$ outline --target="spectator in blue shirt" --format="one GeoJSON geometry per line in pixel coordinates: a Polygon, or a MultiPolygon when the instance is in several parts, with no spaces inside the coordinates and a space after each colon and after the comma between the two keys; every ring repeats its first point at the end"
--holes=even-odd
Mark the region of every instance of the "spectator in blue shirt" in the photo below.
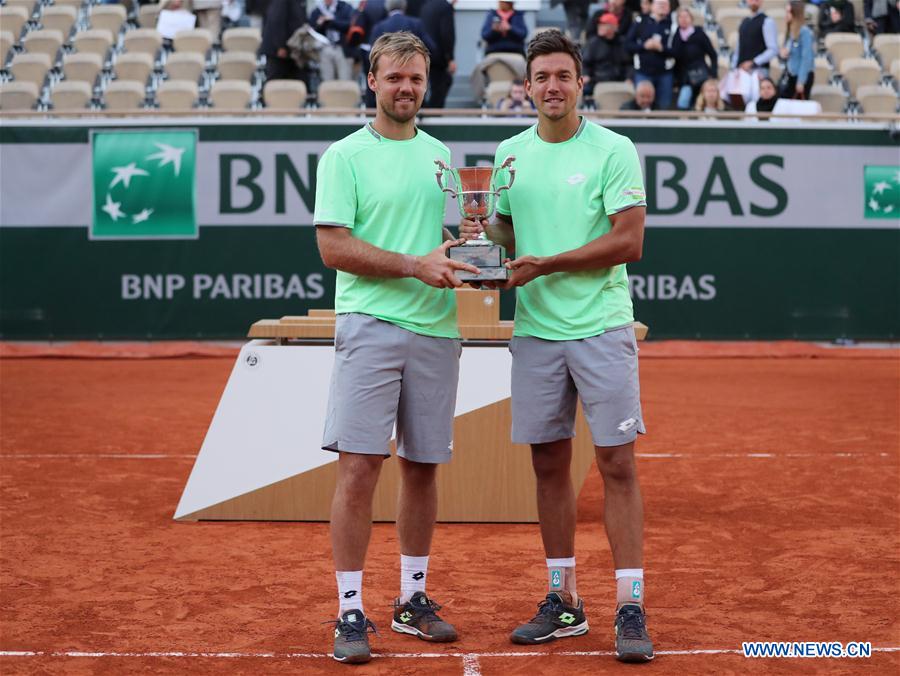
{"type": "Polygon", "coordinates": [[[482,39],[485,44],[485,54],[497,52],[511,52],[525,55],[525,41],[528,31],[523,14],[519,13],[514,10],[512,1],[500,0],[498,8],[487,13],[481,34],[482,39]]]}
{"type": "Polygon", "coordinates": [[[784,46],[780,49],[780,56],[786,63],[785,75],[781,84],[780,97],[790,99],[807,99],[814,81],[815,38],[811,29],[805,25],[804,2],[797,0],[792,0],[786,7],[786,26],[784,46]]]}
{"type": "Polygon", "coordinates": [[[636,85],[643,81],[650,81],[654,85],[657,106],[661,111],[671,108],[674,84],[674,58],[671,50],[672,40],[672,26],[669,0],[653,0],[650,14],[639,17],[632,26],[626,39],[626,49],[637,57],[635,66],[634,79],[636,85]]]}

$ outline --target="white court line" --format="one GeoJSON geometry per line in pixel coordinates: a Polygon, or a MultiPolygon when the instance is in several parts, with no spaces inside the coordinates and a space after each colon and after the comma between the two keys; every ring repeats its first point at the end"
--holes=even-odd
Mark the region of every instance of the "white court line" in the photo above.
{"type": "MultiPolygon", "coordinates": [[[[156,651],[144,652],[46,651],[0,651],[0,657],[19,657],[128,658],[190,658],[194,657],[227,659],[248,658],[279,659],[333,659],[330,653],[233,652],[156,651]]],[[[479,659],[487,658],[557,657],[591,657],[614,656],[614,651],[565,651],[553,652],[523,651],[519,652],[510,651],[506,652],[461,653],[457,652],[437,653],[373,653],[373,658],[412,659],[461,658],[465,665],[470,663],[473,675],[480,672],[479,659]]],[[[654,655],[663,656],[713,655],[743,654],[742,649],[692,649],[688,650],[656,650],[654,655]]],[[[887,653],[900,652],[900,647],[872,647],[872,653],[887,653]]]]}
{"type": "MultiPolygon", "coordinates": [[[[847,452],[813,453],[808,452],[798,453],[772,453],[756,452],[754,453],[716,453],[708,454],[686,453],[636,453],[634,457],[646,459],[676,459],[680,458],[695,459],[748,458],[817,458],[834,457],[838,458],[875,457],[892,457],[892,454],[881,452],[847,452]]],[[[0,459],[8,460],[19,459],[166,459],[195,459],[198,454],[129,454],[125,453],[103,454],[78,453],[66,454],[16,454],[0,454],[0,459]]]]}

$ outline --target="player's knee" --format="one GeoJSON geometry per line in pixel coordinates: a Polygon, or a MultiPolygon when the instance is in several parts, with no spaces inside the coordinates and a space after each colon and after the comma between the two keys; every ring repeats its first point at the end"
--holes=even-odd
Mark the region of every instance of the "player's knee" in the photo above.
{"type": "Polygon", "coordinates": [[[538,480],[550,480],[562,476],[568,477],[570,468],[569,466],[570,462],[568,455],[563,454],[541,449],[533,449],[532,454],[532,463],[535,474],[538,480]]]}
{"type": "Polygon", "coordinates": [[[605,482],[617,484],[632,484],[636,479],[636,470],[632,447],[598,447],[596,453],[598,468],[605,482]]]}
{"type": "Polygon", "coordinates": [[[378,455],[342,454],[339,466],[338,483],[342,492],[350,498],[363,498],[370,497],[377,483],[384,457],[378,455]]]}

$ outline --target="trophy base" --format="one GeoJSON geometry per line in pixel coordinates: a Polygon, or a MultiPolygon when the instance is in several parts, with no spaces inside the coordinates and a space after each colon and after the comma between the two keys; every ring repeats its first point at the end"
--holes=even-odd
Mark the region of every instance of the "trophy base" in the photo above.
{"type": "Polygon", "coordinates": [[[463,270],[456,270],[455,274],[459,280],[464,282],[475,281],[499,281],[508,279],[509,271],[503,264],[506,254],[504,247],[493,243],[467,243],[467,244],[451,247],[447,250],[447,256],[453,260],[473,265],[479,268],[480,273],[476,274],[463,270]]]}

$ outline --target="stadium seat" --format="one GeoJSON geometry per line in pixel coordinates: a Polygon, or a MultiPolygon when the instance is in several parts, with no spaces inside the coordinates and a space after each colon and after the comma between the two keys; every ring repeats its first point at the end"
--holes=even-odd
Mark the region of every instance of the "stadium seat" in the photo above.
{"type": "MultiPolygon", "coordinates": [[[[784,26],[785,22],[786,11],[784,7],[776,6],[769,6],[766,4],[763,9],[764,13],[775,22],[776,26],[780,29],[784,26]]],[[[782,44],[780,41],[778,45],[782,44]]]]}
{"type": "Polygon", "coordinates": [[[39,93],[39,87],[32,82],[25,82],[14,81],[10,82],[0,83],[0,110],[9,111],[25,111],[34,109],[39,93]]]}
{"type": "Polygon", "coordinates": [[[250,103],[252,94],[252,89],[250,83],[244,80],[219,80],[213,84],[210,93],[210,101],[215,108],[228,110],[231,109],[246,109],[250,103]]]}
{"type": "Polygon", "coordinates": [[[90,24],[92,29],[97,30],[106,30],[110,32],[115,41],[126,18],[127,13],[125,7],[119,4],[100,4],[92,7],[90,14],[90,24]]]}
{"type": "Polygon", "coordinates": [[[154,3],[141,5],[138,10],[137,21],[141,28],[150,29],[155,29],[157,25],[159,13],[161,12],[160,3],[154,3]]]}
{"type": "Polygon", "coordinates": [[[900,59],[896,59],[891,62],[890,69],[890,75],[896,82],[900,82],[900,59]]]}
{"type": "Polygon", "coordinates": [[[4,30],[0,32],[0,68],[5,67],[7,56],[15,43],[15,39],[12,32],[4,30]]]}
{"type": "Polygon", "coordinates": [[[51,63],[55,62],[58,53],[63,43],[63,34],[57,30],[35,30],[28,33],[23,40],[23,45],[27,53],[32,54],[45,54],[51,59],[51,63]]]}
{"type": "Polygon", "coordinates": [[[358,107],[360,102],[360,92],[359,87],[356,81],[346,80],[331,80],[320,83],[318,94],[318,104],[320,108],[349,108],[358,107]]]}
{"type": "Polygon", "coordinates": [[[204,69],[205,61],[204,56],[198,53],[192,52],[176,52],[169,55],[165,65],[165,71],[169,79],[174,80],[188,80],[194,82],[198,81],[204,69]]]}
{"type": "Polygon", "coordinates": [[[863,85],[858,88],[856,97],[863,113],[874,114],[892,115],[897,112],[898,104],[898,98],[896,92],[890,87],[879,85],[863,85]]]}
{"type": "Polygon", "coordinates": [[[723,8],[716,13],[715,19],[722,31],[723,35],[727,36],[734,32],[737,32],[740,25],[743,19],[750,16],[749,10],[735,7],[728,9],[723,8]]]}
{"type": "Polygon", "coordinates": [[[85,82],[93,86],[103,66],[102,60],[98,55],[87,53],[82,54],[76,53],[63,55],[63,71],[66,81],[74,81],[85,82]]]}
{"type": "Polygon", "coordinates": [[[89,105],[92,97],[92,87],[88,83],[80,81],[63,81],[56,84],[51,92],[51,102],[54,110],[65,111],[85,110],[89,105]]]}
{"type": "Polygon", "coordinates": [[[719,36],[716,31],[711,31],[706,33],[715,51],[719,52],[721,48],[719,36]]]}
{"type": "Polygon", "coordinates": [[[830,63],[826,57],[822,56],[817,56],[814,63],[815,69],[814,83],[826,84],[830,82],[832,75],[832,68],[830,63]]]}
{"type": "Polygon", "coordinates": [[[177,32],[173,40],[173,47],[176,52],[195,52],[205,56],[211,47],[213,42],[211,32],[205,29],[194,29],[177,32]]]}
{"type": "Polygon", "coordinates": [[[862,58],[864,55],[864,48],[862,39],[857,33],[830,33],[824,37],[824,45],[836,69],[840,72],[843,61],[850,58],[862,58]]]}
{"type": "Polygon", "coordinates": [[[47,73],[51,66],[51,62],[50,57],[45,54],[34,54],[22,53],[15,56],[10,67],[10,70],[15,80],[19,82],[29,82],[33,84],[40,90],[44,83],[47,73]]]}
{"type": "Polygon", "coordinates": [[[112,35],[108,30],[102,29],[97,30],[91,29],[89,30],[79,31],[73,38],[72,43],[76,52],[83,53],[91,53],[96,54],[105,60],[110,48],[112,45],[112,35]]]}
{"type": "Polygon", "coordinates": [[[483,70],[488,83],[498,81],[510,81],[522,78],[525,71],[525,59],[520,54],[514,53],[501,53],[495,52],[488,56],[502,56],[503,60],[497,60],[490,64],[483,70]]]}
{"type": "Polygon", "coordinates": [[[249,81],[257,67],[257,59],[255,53],[247,52],[228,52],[226,51],[219,56],[217,65],[217,69],[221,79],[228,80],[238,80],[249,81]]]}
{"type": "Polygon", "coordinates": [[[167,111],[188,111],[192,109],[198,97],[198,86],[196,82],[183,80],[168,80],[161,83],[157,90],[156,95],[160,110],[167,111]]]}
{"type": "Polygon", "coordinates": [[[719,56],[717,66],[717,78],[720,80],[724,79],[731,67],[730,61],[727,57],[723,56],[719,56]]]}
{"type": "Polygon", "coordinates": [[[141,28],[128,31],[124,34],[123,41],[123,48],[126,53],[142,53],[155,57],[162,45],[162,37],[155,28],[141,28]]]}
{"type": "Polygon", "coordinates": [[[28,12],[28,16],[31,17],[35,11],[36,0],[7,0],[5,7],[20,7],[28,12]]]}
{"type": "Polygon", "coordinates": [[[83,5],[85,0],[54,0],[54,6],[69,6],[73,7],[78,11],[83,5]]]}
{"type": "Polygon", "coordinates": [[[223,51],[248,52],[255,54],[259,47],[261,40],[261,31],[257,28],[250,28],[239,27],[226,29],[223,33],[222,38],[223,51]]]}
{"type": "Polygon", "coordinates": [[[634,97],[634,86],[626,82],[599,82],[595,84],[593,92],[593,98],[595,105],[598,110],[619,110],[622,104],[630,100],[634,97]]]}
{"type": "Polygon", "coordinates": [[[40,21],[42,28],[49,30],[58,30],[62,35],[64,40],[68,38],[77,16],[77,11],[75,7],[69,6],[60,6],[52,5],[45,8],[42,13],[40,21]]]}
{"type": "Polygon", "coordinates": [[[707,5],[714,18],[715,13],[724,9],[737,9],[741,3],[739,0],[707,0],[707,5]]]}
{"type": "Polygon", "coordinates": [[[843,61],[840,73],[850,92],[851,96],[855,97],[858,87],[862,85],[874,85],[880,83],[882,76],[880,67],[874,59],[852,58],[848,58],[843,61]]]}
{"type": "Polygon", "coordinates": [[[485,89],[484,99],[486,104],[489,109],[495,109],[499,101],[508,95],[510,90],[510,81],[501,80],[499,81],[493,81],[488,84],[485,89]]]}
{"type": "Polygon", "coordinates": [[[116,79],[121,80],[130,80],[145,85],[153,69],[153,60],[151,56],[145,53],[126,53],[119,56],[115,64],[115,71],[116,79]]]}
{"type": "Polygon", "coordinates": [[[137,82],[128,80],[117,80],[110,82],[104,94],[104,103],[107,110],[119,112],[136,110],[140,109],[145,100],[145,87],[141,84],[137,82]]]}
{"type": "Polygon", "coordinates": [[[0,27],[13,35],[14,41],[18,40],[21,34],[23,27],[30,17],[30,13],[23,7],[18,7],[2,6],[0,9],[0,27]]]}
{"type": "Polygon", "coordinates": [[[266,81],[263,90],[263,99],[267,108],[284,109],[296,109],[304,107],[307,97],[307,89],[305,84],[302,80],[275,79],[266,81]]]}
{"type": "Polygon", "coordinates": [[[895,34],[885,33],[875,35],[872,42],[872,47],[878,54],[881,58],[882,64],[886,66],[896,59],[900,59],[900,34],[895,34]]]}
{"type": "Polygon", "coordinates": [[[821,105],[823,113],[843,113],[846,107],[847,101],[847,96],[843,89],[838,85],[818,84],[814,84],[810,96],[810,100],[816,101],[821,105]]]}

